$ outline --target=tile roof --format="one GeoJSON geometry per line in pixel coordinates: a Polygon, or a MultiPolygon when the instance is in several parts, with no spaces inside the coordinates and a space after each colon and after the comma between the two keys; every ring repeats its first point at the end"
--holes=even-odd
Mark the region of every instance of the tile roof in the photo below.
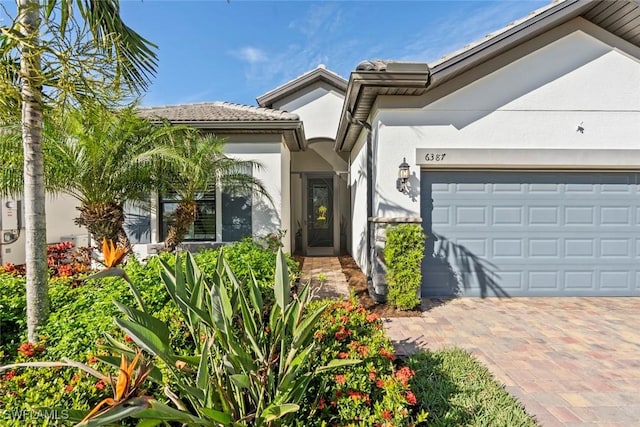
{"type": "Polygon", "coordinates": [[[174,105],[168,106],[144,107],[139,109],[141,115],[150,118],[162,118],[174,122],[253,122],[276,121],[300,121],[299,116],[285,111],[224,102],[209,102],[205,103],[201,103],[174,105]]]}

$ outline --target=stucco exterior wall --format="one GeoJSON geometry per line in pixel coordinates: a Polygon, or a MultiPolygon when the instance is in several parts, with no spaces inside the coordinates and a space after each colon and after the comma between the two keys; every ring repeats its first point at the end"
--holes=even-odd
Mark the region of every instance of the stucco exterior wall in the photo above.
{"type": "Polygon", "coordinates": [[[344,95],[338,92],[329,84],[322,82],[318,82],[287,98],[274,103],[274,108],[290,112],[298,115],[304,123],[305,133],[308,140],[316,138],[335,138],[343,102],[344,95]]]}
{"type": "MultiPolygon", "coordinates": [[[[86,244],[84,239],[88,237],[88,233],[84,227],[80,227],[74,224],[74,220],[78,215],[77,207],[80,206],[76,199],[67,195],[60,195],[56,197],[48,195],[45,207],[47,218],[47,243],[57,243],[61,241],[64,236],[66,241],[72,237],[77,238],[78,244],[86,244]]],[[[20,238],[14,243],[6,245],[0,245],[1,256],[0,261],[2,265],[9,263],[16,264],[23,264],[25,261],[25,237],[23,228],[20,234],[20,238]]],[[[8,199],[2,199],[2,206],[0,209],[4,209],[4,201],[8,199]]],[[[15,199],[20,200],[21,196],[15,199]]],[[[24,220],[21,225],[24,227],[24,220]]]]}
{"type": "Polygon", "coordinates": [[[288,216],[283,216],[283,212],[288,212],[289,187],[285,182],[285,176],[288,183],[288,163],[289,152],[281,141],[279,136],[263,135],[261,140],[265,142],[256,142],[250,138],[234,138],[225,145],[225,151],[230,157],[247,160],[253,160],[261,163],[262,169],[252,171],[254,177],[261,180],[271,198],[273,203],[263,196],[255,194],[253,198],[252,223],[252,228],[254,236],[263,236],[273,233],[282,228],[290,228],[288,216]]]}
{"type": "MultiPolygon", "coordinates": [[[[376,157],[390,166],[377,168],[374,216],[420,216],[419,170],[416,149],[442,148],[473,149],[515,148],[544,150],[561,149],[581,150],[588,149],[612,150],[637,148],[637,137],[640,131],[640,50],[583,20],[578,19],[552,32],[560,37],[552,41],[547,34],[507,54],[509,61],[499,57],[485,66],[485,70],[501,63],[507,64],[486,75],[481,74],[482,68],[471,71],[421,99],[380,98],[372,120],[373,126],[379,128],[379,137],[374,147],[376,157]],[[411,167],[411,192],[408,196],[398,192],[395,187],[399,165],[405,156],[411,167]],[[527,53],[517,59],[517,52],[527,53]],[[457,88],[446,96],[447,89],[457,88]],[[466,83],[457,89],[461,81],[466,83]]],[[[508,167],[508,160],[495,167],[508,167]]]]}
{"type": "Polygon", "coordinates": [[[358,265],[363,271],[367,271],[368,267],[368,260],[366,251],[367,235],[367,187],[368,183],[367,160],[366,133],[363,133],[360,138],[351,151],[350,164],[351,206],[351,254],[358,265]]]}

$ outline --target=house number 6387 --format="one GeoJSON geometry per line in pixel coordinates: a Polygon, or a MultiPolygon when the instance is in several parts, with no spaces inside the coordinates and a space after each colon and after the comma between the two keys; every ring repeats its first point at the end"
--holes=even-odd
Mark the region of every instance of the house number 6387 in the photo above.
{"type": "Polygon", "coordinates": [[[446,153],[427,153],[425,156],[425,161],[432,162],[434,161],[437,162],[443,161],[445,159],[446,153]]]}

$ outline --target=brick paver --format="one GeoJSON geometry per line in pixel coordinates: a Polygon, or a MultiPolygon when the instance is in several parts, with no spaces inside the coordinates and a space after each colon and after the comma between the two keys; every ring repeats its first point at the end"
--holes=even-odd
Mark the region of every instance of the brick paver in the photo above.
{"type": "Polygon", "coordinates": [[[318,298],[338,298],[340,299],[349,297],[349,288],[347,279],[343,273],[339,259],[336,257],[305,257],[304,260],[301,273],[301,281],[304,283],[310,281],[315,293],[318,298]]]}
{"type": "Polygon", "coordinates": [[[399,353],[409,353],[419,348],[437,349],[454,346],[462,347],[476,356],[543,426],[640,426],[640,298],[540,298],[484,299],[467,298],[447,301],[431,301],[426,303],[430,308],[420,318],[400,318],[386,319],[385,326],[399,353]]]}

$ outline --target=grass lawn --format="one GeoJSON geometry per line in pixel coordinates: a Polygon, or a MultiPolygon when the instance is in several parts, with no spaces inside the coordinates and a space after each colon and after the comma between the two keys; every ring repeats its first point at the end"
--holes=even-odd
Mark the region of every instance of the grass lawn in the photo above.
{"type": "Polygon", "coordinates": [[[455,348],[436,352],[424,351],[408,357],[407,363],[416,373],[412,381],[412,389],[425,410],[429,412],[428,426],[537,426],[535,420],[525,412],[523,408],[491,375],[475,358],[463,350],[455,348]]]}

